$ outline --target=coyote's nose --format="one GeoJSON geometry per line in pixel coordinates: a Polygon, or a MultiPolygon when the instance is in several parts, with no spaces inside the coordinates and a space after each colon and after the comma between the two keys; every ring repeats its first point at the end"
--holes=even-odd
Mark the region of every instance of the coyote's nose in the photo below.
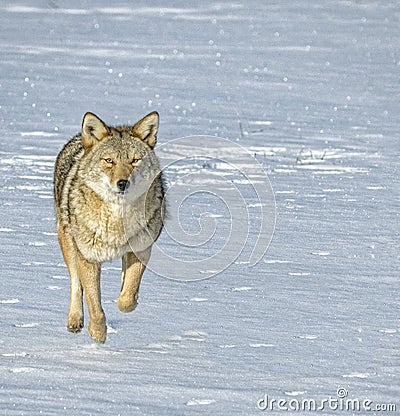
{"type": "Polygon", "coordinates": [[[120,180],[117,182],[117,186],[121,192],[125,191],[129,188],[130,184],[131,183],[127,180],[120,180]]]}

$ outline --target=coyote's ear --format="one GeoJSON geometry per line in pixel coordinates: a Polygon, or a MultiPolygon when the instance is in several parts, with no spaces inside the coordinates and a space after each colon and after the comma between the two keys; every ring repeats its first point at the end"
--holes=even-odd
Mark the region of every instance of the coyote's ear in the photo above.
{"type": "Polygon", "coordinates": [[[159,114],[154,111],[146,116],[138,122],[133,126],[133,134],[137,137],[144,141],[152,149],[155,147],[157,139],[157,135],[159,123],[159,114]]]}
{"type": "Polygon", "coordinates": [[[106,137],[109,133],[109,129],[102,120],[100,120],[97,116],[92,113],[88,112],[84,116],[82,124],[82,142],[85,148],[89,148],[93,146],[97,141],[100,141],[106,137]]]}

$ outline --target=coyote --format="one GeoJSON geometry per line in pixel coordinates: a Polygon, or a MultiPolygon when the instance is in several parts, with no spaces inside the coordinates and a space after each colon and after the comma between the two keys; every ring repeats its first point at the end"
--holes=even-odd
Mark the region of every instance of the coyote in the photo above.
{"type": "Polygon", "coordinates": [[[91,336],[96,342],[105,343],[107,330],[105,315],[101,305],[100,282],[101,263],[122,257],[122,283],[117,305],[122,312],[130,312],[136,308],[140,281],[149,259],[152,246],[162,230],[165,206],[163,180],[158,161],[153,150],[156,144],[159,119],[158,112],[152,112],[133,126],[109,127],[93,113],[86,113],[83,119],[81,133],[72,138],[60,152],[55,163],[54,180],[54,192],[58,239],[70,277],[70,305],[67,328],[74,333],[80,332],[84,326],[83,309],[83,293],[87,304],[90,318],[88,329],[91,336]]]}

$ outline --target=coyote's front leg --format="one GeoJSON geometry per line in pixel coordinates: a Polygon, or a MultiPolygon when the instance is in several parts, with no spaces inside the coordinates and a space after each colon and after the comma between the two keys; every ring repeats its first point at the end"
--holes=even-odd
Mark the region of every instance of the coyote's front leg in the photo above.
{"type": "Polygon", "coordinates": [[[122,279],[121,292],[118,301],[118,307],[123,312],[131,312],[136,308],[139,288],[142,276],[150,257],[151,249],[150,247],[149,249],[139,254],[139,257],[132,252],[126,253],[122,259],[122,279]]]}
{"type": "Polygon", "coordinates": [[[106,339],[106,331],[107,333],[105,315],[101,305],[100,276],[101,264],[97,262],[91,262],[87,260],[78,252],[77,259],[77,269],[80,281],[83,287],[85,298],[88,308],[90,319],[88,327],[89,332],[94,341],[104,343],[106,339]]]}
{"type": "Polygon", "coordinates": [[[70,277],[70,304],[67,328],[70,332],[76,333],[81,331],[84,325],[83,310],[83,300],[82,296],[83,290],[78,274],[76,260],[78,253],[74,242],[71,236],[67,233],[63,227],[58,224],[57,229],[59,241],[65,262],[67,266],[70,277]]]}

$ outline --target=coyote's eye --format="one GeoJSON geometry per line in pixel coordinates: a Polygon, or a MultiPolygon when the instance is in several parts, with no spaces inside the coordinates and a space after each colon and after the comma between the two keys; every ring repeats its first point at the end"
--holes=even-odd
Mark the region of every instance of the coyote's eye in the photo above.
{"type": "Polygon", "coordinates": [[[141,159],[136,158],[132,159],[132,160],[131,164],[134,165],[138,163],[141,159]]]}
{"type": "Polygon", "coordinates": [[[113,165],[113,160],[110,158],[105,158],[104,160],[106,163],[111,165],[112,163],[113,165]]]}

